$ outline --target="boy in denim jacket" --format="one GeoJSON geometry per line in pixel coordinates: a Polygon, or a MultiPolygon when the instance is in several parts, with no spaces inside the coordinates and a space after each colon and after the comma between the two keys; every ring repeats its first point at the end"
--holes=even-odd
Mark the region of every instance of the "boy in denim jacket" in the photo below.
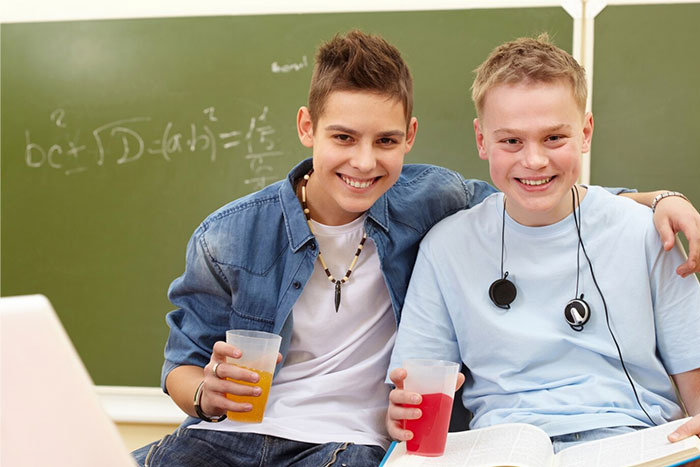
{"type": "MultiPolygon", "coordinates": [[[[418,121],[412,115],[412,77],[398,51],[381,38],[354,31],[323,44],[317,53],[308,102],[296,115],[300,142],[313,151],[313,158],[296,165],[286,179],[232,202],[213,213],[196,229],[188,245],[186,272],[172,283],[168,296],[177,308],[166,317],[170,327],[161,386],[190,417],[178,432],[136,454],[149,465],[377,465],[390,441],[383,424],[389,387],[383,381],[420,238],[439,220],[462,209],[471,208],[496,190],[483,181],[465,180],[455,172],[435,166],[402,163],[415,141],[418,121]],[[251,405],[228,399],[225,394],[259,396],[258,375],[226,361],[240,357],[242,351],[223,342],[227,329],[254,329],[282,335],[280,356],[262,423],[250,424],[223,419],[226,411],[251,411],[251,405]]],[[[698,215],[685,201],[671,200],[679,208],[674,216],[698,215]]]]}

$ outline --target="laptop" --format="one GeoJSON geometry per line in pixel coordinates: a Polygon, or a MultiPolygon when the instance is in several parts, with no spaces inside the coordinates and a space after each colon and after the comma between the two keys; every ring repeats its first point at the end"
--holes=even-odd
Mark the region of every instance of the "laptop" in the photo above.
{"type": "Polygon", "coordinates": [[[130,455],[115,425],[103,409],[94,390],[92,381],[48,299],[40,294],[14,297],[0,298],[0,423],[1,427],[0,448],[0,465],[8,467],[52,466],[61,467],[134,467],[136,464],[130,455]]]}

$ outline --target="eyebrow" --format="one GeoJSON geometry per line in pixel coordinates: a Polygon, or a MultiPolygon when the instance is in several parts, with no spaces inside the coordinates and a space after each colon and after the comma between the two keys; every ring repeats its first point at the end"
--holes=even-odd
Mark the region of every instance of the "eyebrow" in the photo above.
{"type": "MultiPolygon", "coordinates": [[[[543,132],[550,133],[559,131],[564,130],[571,130],[571,125],[567,124],[562,123],[562,124],[553,125],[553,126],[543,129],[543,132]]],[[[513,129],[509,128],[498,128],[500,129],[494,130],[494,134],[499,133],[509,133],[509,134],[522,132],[522,130],[513,129]]]]}
{"type": "MultiPolygon", "coordinates": [[[[324,128],[327,131],[336,131],[346,133],[353,135],[357,135],[359,132],[353,129],[341,125],[333,124],[335,125],[330,125],[324,128]]],[[[376,136],[383,137],[390,137],[395,136],[404,137],[406,133],[400,130],[391,130],[389,131],[381,132],[376,136]]]]}

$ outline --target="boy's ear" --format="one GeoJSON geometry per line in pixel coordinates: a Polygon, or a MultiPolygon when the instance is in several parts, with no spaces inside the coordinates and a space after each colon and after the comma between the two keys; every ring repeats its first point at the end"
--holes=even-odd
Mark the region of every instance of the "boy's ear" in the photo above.
{"type": "Polygon", "coordinates": [[[406,148],[405,153],[407,153],[411,150],[413,145],[415,141],[417,130],[417,117],[411,117],[407,129],[405,148],[406,148]]]}
{"type": "Polygon", "coordinates": [[[480,128],[480,123],[478,118],[475,118],[473,121],[475,137],[479,156],[482,160],[488,160],[488,156],[484,144],[484,137],[483,133],[480,128]]]}
{"type": "Polygon", "coordinates": [[[297,126],[298,136],[302,145],[309,148],[313,148],[313,124],[309,110],[306,106],[302,106],[299,110],[297,116],[297,126]]]}
{"type": "Polygon", "coordinates": [[[583,137],[582,154],[588,153],[591,148],[592,137],[594,125],[593,116],[591,112],[587,112],[584,117],[583,137]]]}

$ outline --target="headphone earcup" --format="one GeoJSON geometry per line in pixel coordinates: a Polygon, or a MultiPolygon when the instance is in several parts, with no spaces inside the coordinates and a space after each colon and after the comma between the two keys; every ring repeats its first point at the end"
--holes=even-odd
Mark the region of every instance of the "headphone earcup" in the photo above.
{"type": "Polygon", "coordinates": [[[505,309],[510,309],[510,305],[515,299],[517,295],[517,291],[515,285],[504,277],[493,282],[489,289],[489,296],[492,301],[497,307],[505,309]]]}
{"type": "Polygon", "coordinates": [[[590,308],[586,301],[583,300],[583,297],[573,299],[566,304],[564,311],[564,315],[567,322],[574,331],[581,331],[584,325],[590,318],[590,308]]]}

